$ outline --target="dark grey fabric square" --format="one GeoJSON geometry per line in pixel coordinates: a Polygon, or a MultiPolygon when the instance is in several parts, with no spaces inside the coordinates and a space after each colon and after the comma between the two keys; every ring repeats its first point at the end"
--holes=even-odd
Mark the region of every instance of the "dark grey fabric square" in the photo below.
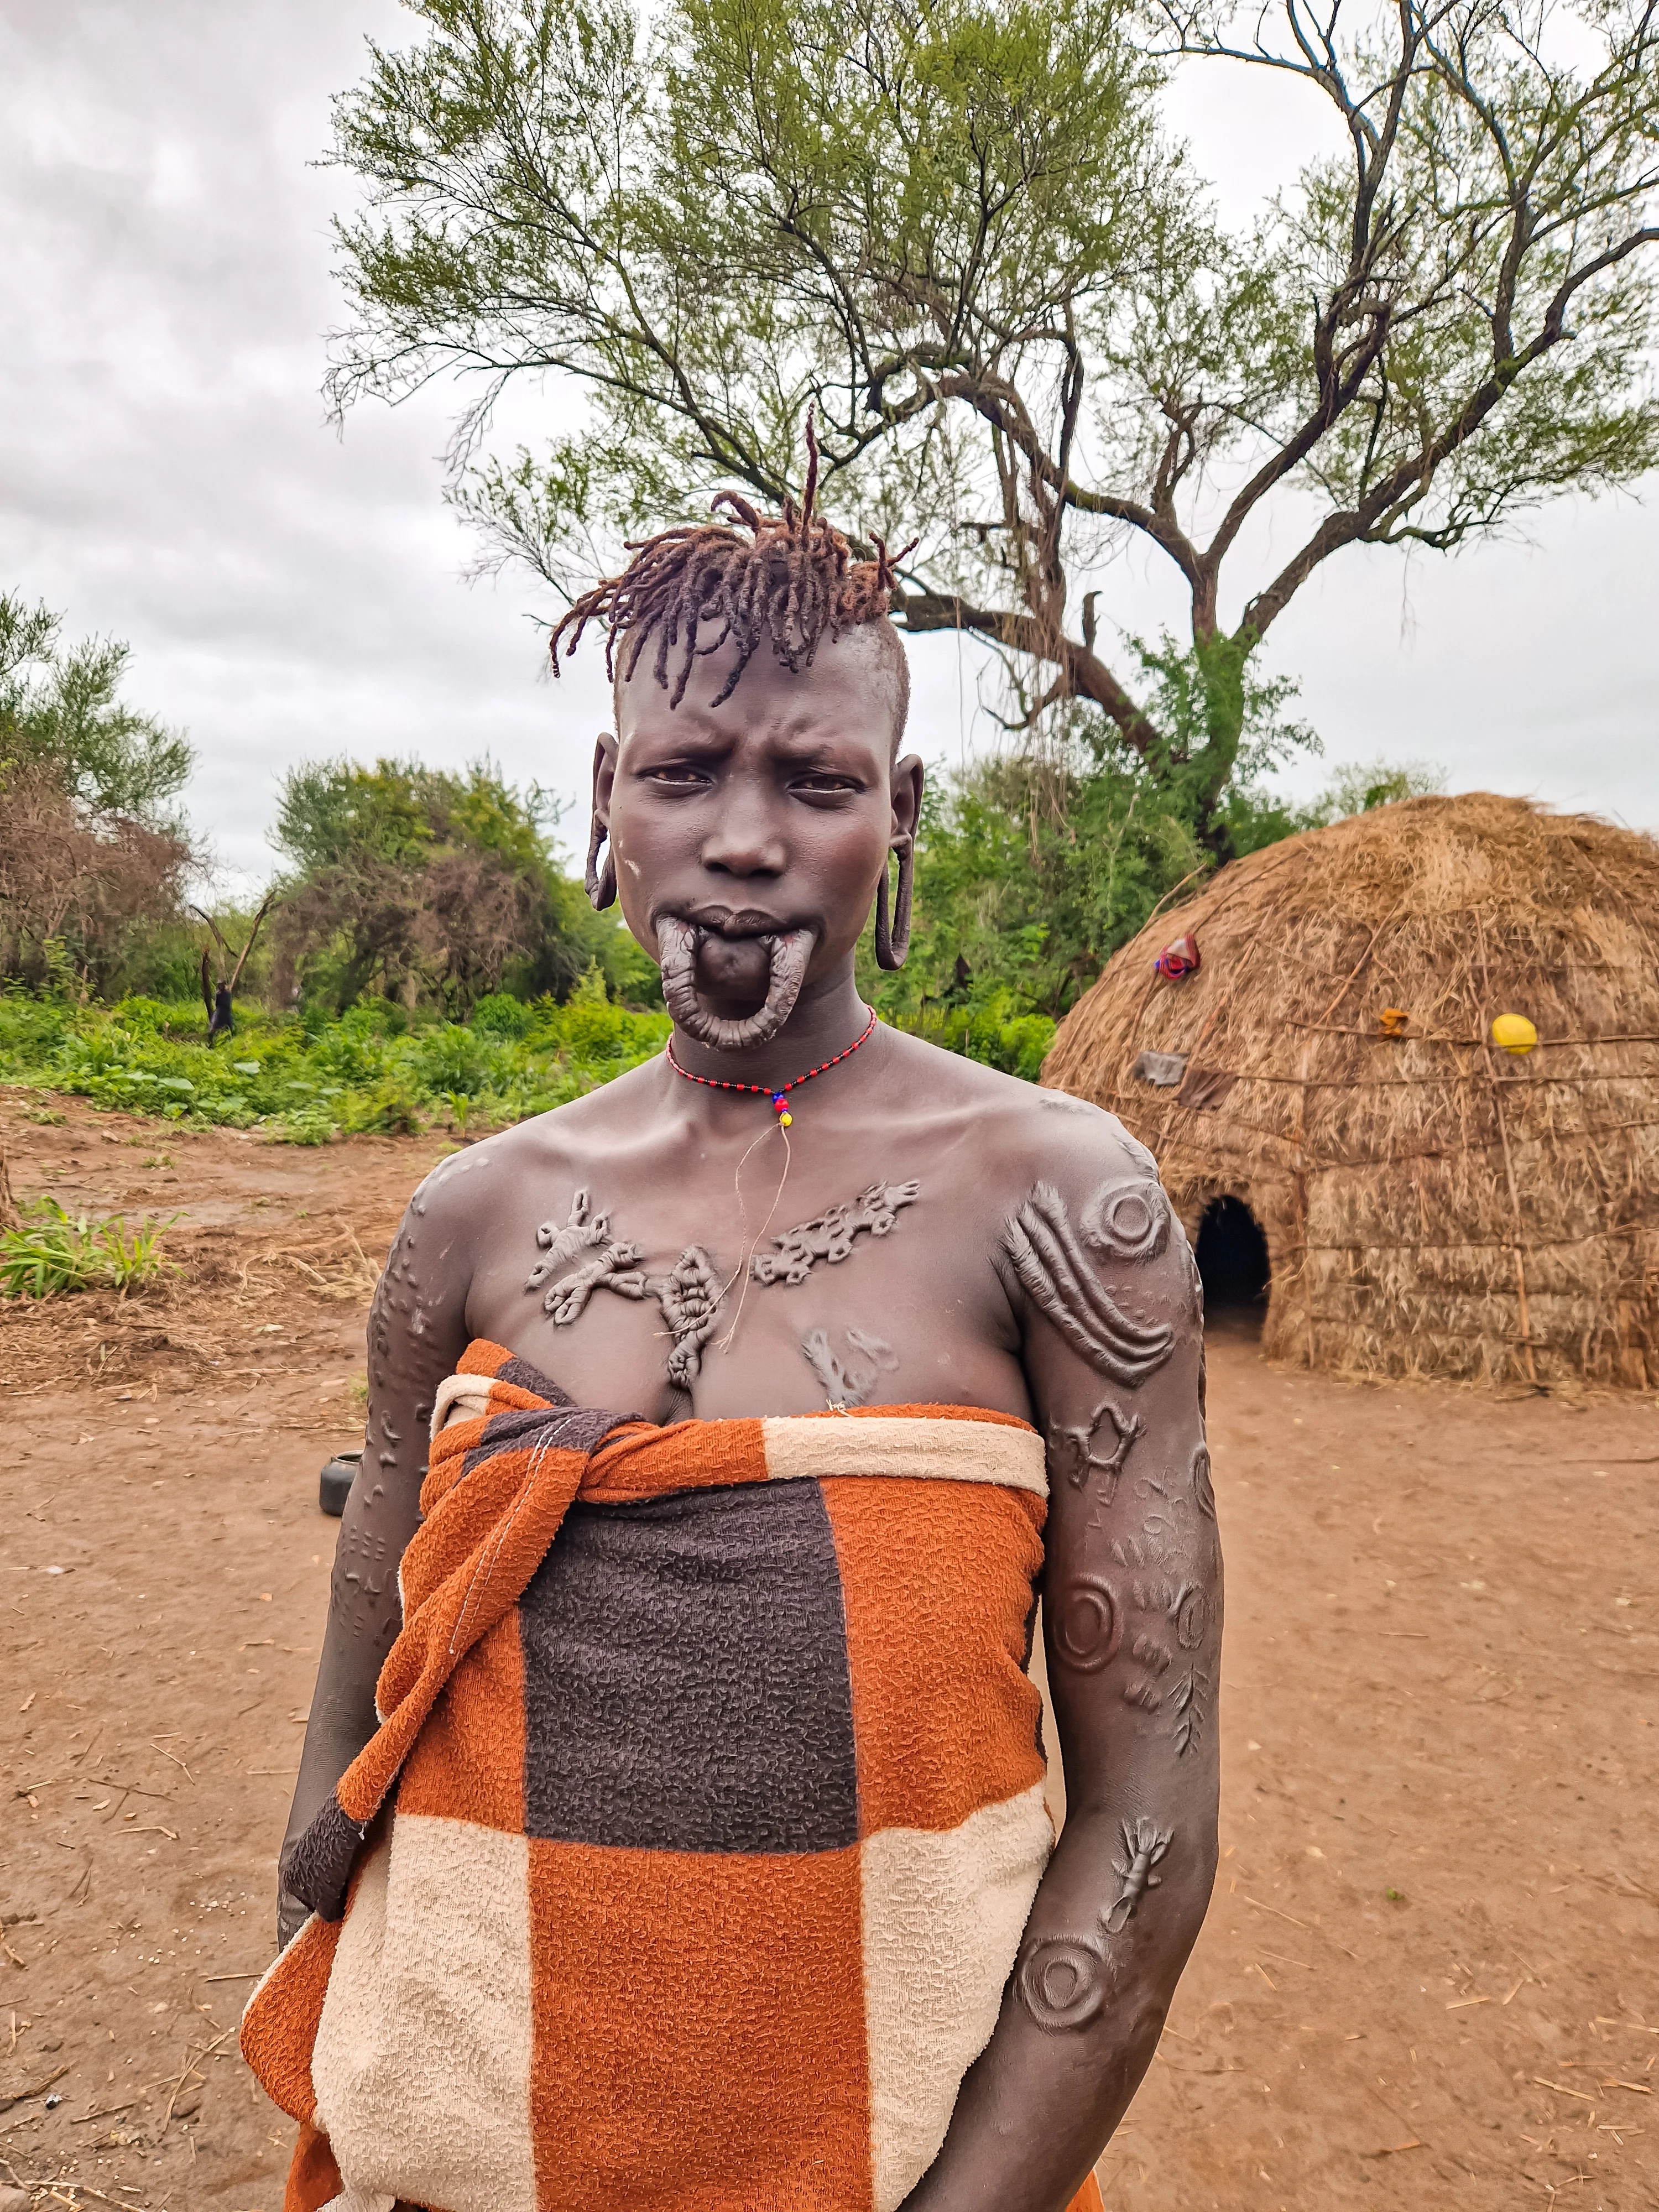
{"type": "Polygon", "coordinates": [[[505,1449],[526,1446],[592,1454],[611,1430],[635,1417],[595,1409],[570,1407],[544,1409],[513,1409],[488,1416],[482,1441],[465,1454],[461,1472],[465,1477],[505,1449]]]}
{"type": "Polygon", "coordinates": [[[856,1771],[844,1614],[833,1536],[817,1484],[791,1481],[692,1492],[623,1506],[575,1504],[520,1603],[526,1674],[526,1830],[531,1837],[626,1847],[786,1854],[840,1848],[858,1838],[856,1771]]]}

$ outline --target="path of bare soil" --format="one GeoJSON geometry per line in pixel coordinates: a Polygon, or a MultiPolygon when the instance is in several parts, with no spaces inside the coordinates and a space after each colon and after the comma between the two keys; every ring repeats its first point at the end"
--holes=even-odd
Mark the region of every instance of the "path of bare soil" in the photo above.
{"type": "MultiPolygon", "coordinates": [[[[1276,1370],[1224,1328],[1211,1345],[1212,1437],[1229,1572],[1222,1879],[1152,2075],[1100,2169],[1111,2212],[1267,2212],[1315,2207],[1637,2208],[1659,2205],[1659,1846],[1652,1819],[1659,1678],[1653,1548],[1659,1513],[1659,1413],[1646,1399],[1516,1400],[1438,1388],[1360,1388],[1276,1370]]],[[[120,2204],[160,2212],[278,2212],[290,2131],[240,2068],[234,2038],[242,1994],[270,1955],[275,1856],[311,1687],[335,1527],[315,1506],[319,1463],[357,1432],[363,1309],[376,1258],[436,1143],[384,1139],[302,1152],[219,1132],[185,1136],[58,1101],[43,1125],[38,1094],[0,1093],[0,1129],[21,1195],[182,1215],[171,1243],[188,1273],[160,1295],[0,1309],[0,2188],[21,2186],[34,2206],[120,2204]]]]}

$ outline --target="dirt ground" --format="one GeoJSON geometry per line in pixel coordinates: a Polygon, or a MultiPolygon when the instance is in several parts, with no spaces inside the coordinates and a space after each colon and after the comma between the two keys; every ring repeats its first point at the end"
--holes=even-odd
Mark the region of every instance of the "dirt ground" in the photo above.
{"type": "MultiPolygon", "coordinates": [[[[1099,2170],[1110,2212],[1280,2212],[1279,2208],[1568,2205],[1576,2212],[1659,2205],[1659,1843],[1654,1828],[1659,1413],[1646,1398],[1508,1398],[1437,1387],[1355,1387],[1267,1367],[1247,1331],[1220,1326],[1211,1337],[1211,1435],[1229,1574],[1221,1881],[1152,2074],[1099,2170]]],[[[170,1241],[188,1273],[161,1295],[0,1310],[0,2179],[35,2206],[120,2204],[156,2212],[278,2212],[290,2131],[245,2074],[234,2046],[241,1997],[270,1955],[275,1857],[310,1693],[335,1528],[315,1504],[320,1462],[359,1435],[362,1316],[374,1265],[436,1141],[380,1139],[305,1152],[223,1132],[185,1136],[64,1102],[0,1092],[0,1128],[20,1194],[181,1216],[170,1241]]]]}

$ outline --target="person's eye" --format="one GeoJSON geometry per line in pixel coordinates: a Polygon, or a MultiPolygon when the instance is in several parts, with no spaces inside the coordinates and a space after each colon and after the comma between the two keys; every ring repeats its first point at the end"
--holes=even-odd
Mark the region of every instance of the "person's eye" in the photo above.
{"type": "Polygon", "coordinates": [[[670,763],[641,771],[641,780],[673,787],[697,787],[708,783],[710,780],[704,772],[688,764],[670,763]]]}
{"type": "Polygon", "coordinates": [[[808,773],[793,779],[791,788],[796,791],[813,795],[829,794],[832,795],[854,794],[862,790],[863,787],[856,778],[825,771],[808,773]]]}

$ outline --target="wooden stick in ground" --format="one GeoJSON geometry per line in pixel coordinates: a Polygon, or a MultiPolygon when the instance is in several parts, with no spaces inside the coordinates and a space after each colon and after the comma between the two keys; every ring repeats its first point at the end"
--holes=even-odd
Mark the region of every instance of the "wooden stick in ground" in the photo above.
{"type": "Polygon", "coordinates": [[[21,1214],[10,1187],[7,1158],[4,1147],[0,1145],[0,1231],[15,1231],[21,1226],[21,1214]]]}
{"type": "Polygon", "coordinates": [[[276,902],[277,893],[273,890],[267,893],[255,915],[249,935],[229,978],[228,988],[234,995],[245,964],[252,951],[262,924],[271,907],[276,902]]]}

